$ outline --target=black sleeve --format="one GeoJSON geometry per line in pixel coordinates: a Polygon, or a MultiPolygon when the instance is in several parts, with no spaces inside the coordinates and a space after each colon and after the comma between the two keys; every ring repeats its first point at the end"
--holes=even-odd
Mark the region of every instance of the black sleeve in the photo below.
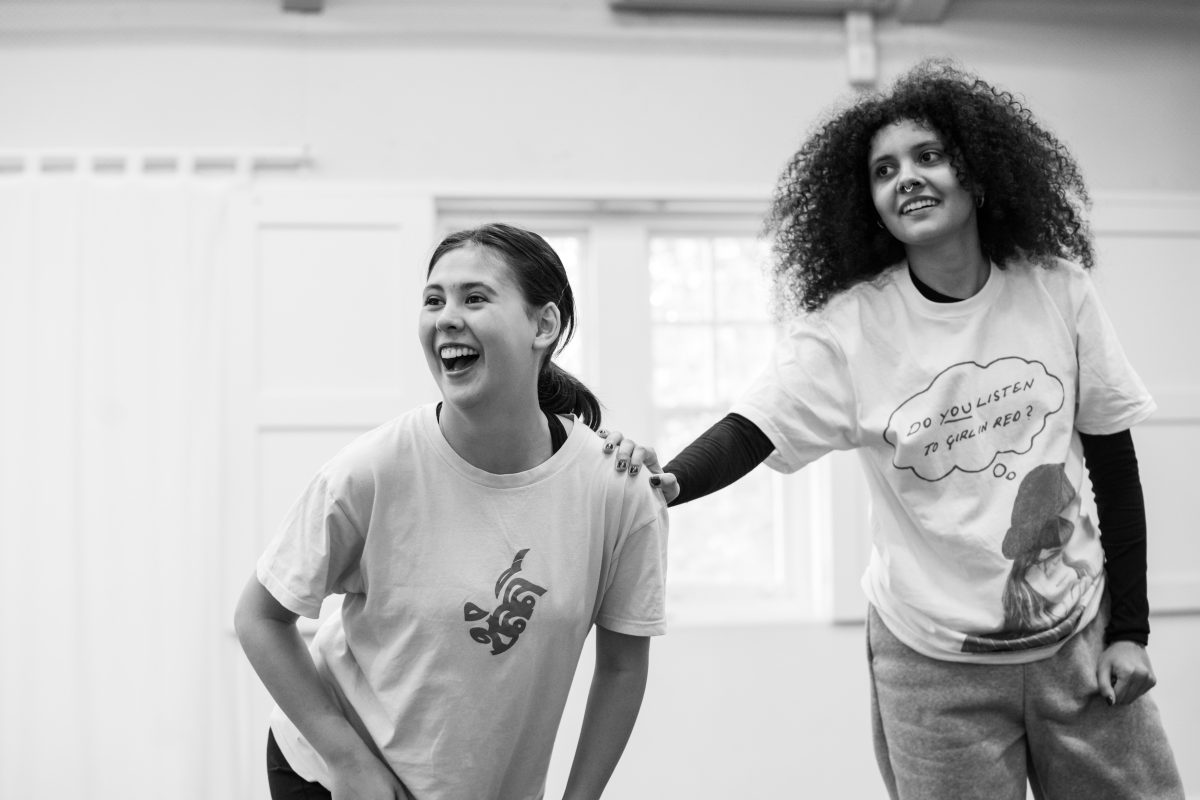
{"type": "Polygon", "coordinates": [[[1146,646],[1149,635],[1146,545],[1147,530],[1143,492],[1131,433],[1127,430],[1109,435],[1080,434],[1086,464],[1092,484],[1099,518],[1101,542],[1104,552],[1111,607],[1111,618],[1105,633],[1105,644],[1126,639],[1146,646]]]}
{"type": "Polygon", "coordinates": [[[730,413],[698,437],[662,469],[677,476],[682,493],[669,505],[678,505],[704,496],[731,484],[750,472],[773,452],[774,447],[768,438],[757,426],[741,415],[730,413]]]}

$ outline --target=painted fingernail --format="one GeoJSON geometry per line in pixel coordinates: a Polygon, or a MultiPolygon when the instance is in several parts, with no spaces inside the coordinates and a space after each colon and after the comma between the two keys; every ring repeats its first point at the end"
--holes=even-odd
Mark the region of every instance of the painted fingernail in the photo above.
{"type": "Polygon", "coordinates": [[[636,466],[631,466],[628,473],[632,476],[636,476],[640,471],[640,467],[636,466]]]}
{"type": "Polygon", "coordinates": [[[612,452],[615,446],[611,443],[605,443],[603,448],[605,452],[612,452]]]}
{"type": "Polygon", "coordinates": [[[602,429],[597,431],[597,435],[602,438],[606,438],[608,435],[608,431],[604,429],[602,429]]]}
{"type": "Polygon", "coordinates": [[[650,484],[655,487],[659,487],[661,483],[661,479],[657,476],[652,476],[649,480],[650,484]]]}
{"type": "Polygon", "coordinates": [[[1109,697],[1110,698],[1106,698],[1106,701],[1109,706],[1113,706],[1115,702],[1113,698],[1109,697]]]}
{"type": "Polygon", "coordinates": [[[618,460],[617,465],[617,469],[624,469],[627,467],[628,463],[626,460],[618,460]]]}

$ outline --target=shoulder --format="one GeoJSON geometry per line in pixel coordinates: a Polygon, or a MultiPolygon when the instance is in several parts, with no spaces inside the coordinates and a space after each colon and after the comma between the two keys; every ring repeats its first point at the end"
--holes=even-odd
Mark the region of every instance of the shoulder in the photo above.
{"type": "Polygon", "coordinates": [[[857,326],[865,311],[871,309],[867,314],[874,316],[882,308],[890,306],[902,298],[898,282],[902,278],[907,279],[907,266],[903,261],[884,269],[876,275],[851,286],[831,298],[823,308],[814,313],[815,317],[836,329],[848,326],[857,326]]]}
{"type": "Polygon", "coordinates": [[[898,318],[903,304],[902,292],[897,284],[898,278],[905,276],[905,264],[898,264],[886,269],[874,277],[851,286],[835,295],[821,308],[800,314],[788,320],[783,330],[781,341],[788,351],[801,347],[808,349],[814,346],[847,357],[847,349],[853,349],[853,344],[859,341],[867,329],[887,328],[898,318]]]}
{"type": "Polygon", "coordinates": [[[627,511],[633,511],[635,516],[650,517],[656,514],[656,504],[663,502],[660,493],[649,485],[649,472],[630,477],[626,472],[617,472],[613,463],[613,455],[603,453],[603,439],[581,422],[576,420],[568,440],[573,449],[567,468],[579,479],[587,482],[589,486],[601,487],[607,502],[627,511]]]}
{"type": "Polygon", "coordinates": [[[1005,266],[1010,284],[1019,292],[1033,291],[1038,296],[1053,304],[1064,319],[1072,320],[1086,307],[1095,302],[1095,291],[1089,271],[1074,261],[1059,258],[1043,263],[1032,263],[1026,260],[1017,260],[1005,266]]]}
{"type": "Polygon", "coordinates": [[[393,472],[402,462],[407,461],[422,448],[427,438],[425,429],[433,413],[432,406],[423,406],[411,410],[380,425],[352,439],[319,469],[318,474],[334,495],[353,495],[372,488],[381,481],[381,476],[393,472]]]}
{"type": "Polygon", "coordinates": [[[613,469],[613,456],[603,452],[603,440],[598,434],[577,418],[571,418],[570,423],[564,421],[564,425],[570,425],[566,441],[563,446],[565,459],[564,470],[581,475],[603,474],[607,477],[610,472],[613,476],[624,477],[613,469]]]}
{"type": "Polygon", "coordinates": [[[1005,264],[1004,269],[1013,280],[1036,283],[1052,291],[1066,291],[1077,290],[1090,284],[1091,280],[1089,272],[1076,262],[1056,257],[1047,262],[1034,263],[1024,259],[1018,259],[1005,264]]]}

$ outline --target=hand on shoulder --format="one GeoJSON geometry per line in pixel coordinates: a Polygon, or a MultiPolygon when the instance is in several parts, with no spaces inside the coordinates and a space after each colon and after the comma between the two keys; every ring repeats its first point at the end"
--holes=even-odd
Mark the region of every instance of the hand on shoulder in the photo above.
{"type": "Polygon", "coordinates": [[[599,430],[598,434],[603,440],[603,449],[605,453],[615,455],[615,469],[619,472],[626,472],[630,478],[636,477],[644,470],[650,473],[649,484],[661,492],[666,502],[670,503],[681,493],[676,475],[664,472],[654,448],[638,445],[635,441],[625,438],[620,431],[599,430]]]}

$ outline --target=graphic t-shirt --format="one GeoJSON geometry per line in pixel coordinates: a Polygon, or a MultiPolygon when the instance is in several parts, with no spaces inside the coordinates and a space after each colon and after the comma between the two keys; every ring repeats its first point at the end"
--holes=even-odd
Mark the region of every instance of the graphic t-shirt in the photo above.
{"type": "Polygon", "coordinates": [[[896,636],[918,652],[947,661],[1025,662],[1047,657],[1095,616],[1104,589],[1103,556],[1078,433],[1114,434],[1148,418],[1155,403],[1126,359],[1085,270],[1061,260],[1051,269],[1020,263],[991,271],[987,283],[973,298],[945,305],[921,296],[902,263],[834,298],[825,308],[791,323],[768,367],[733,410],[756,424],[777,448],[767,463],[782,471],[795,471],[833,449],[858,449],[871,493],[872,555],[862,584],[867,597],[896,636]]]}
{"type": "MultiPolygon", "coordinates": [[[[475,468],[452,451],[439,430],[433,404],[412,411],[357,439],[323,467],[297,502],[258,563],[257,577],[281,604],[300,615],[317,618],[326,595],[345,593],[341,609],[323,621],[310,647],[320,675],[349,721],[387,762],[417,800],[534,800],[542,797],[552,746],[582,645],[593,623],[628,635],[646,636],[664,633],[664,589],[667,523],[664,503],[645,481],[616,473],[593,432],[578,422],[553,457],[526,472],[498,476],[475,468]]],[[[276,708],[270,724],[283,753],[300,776],[328,784],[326,765],[291,722],[276,708]]]]}

